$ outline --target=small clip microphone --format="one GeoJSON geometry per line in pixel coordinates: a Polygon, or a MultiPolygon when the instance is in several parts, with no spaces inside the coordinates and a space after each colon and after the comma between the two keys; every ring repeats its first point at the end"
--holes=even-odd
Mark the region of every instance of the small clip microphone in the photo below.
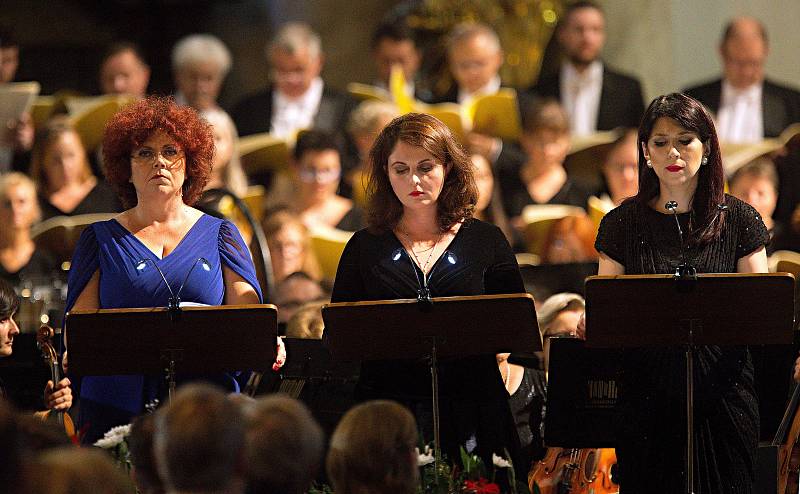
{"type": "Polygon", "coordinates": [[[696,269],[688,264],[686,258],[684,238],[678,217],[678,211],[677,213],[678,203],[672,199],[664,205],[664,208],[672,213],[677,227],[680,241],[680,246],[681,264],[676,267],[675,277],[680,278],[696,278],[696,269]]]}
{"type": "Polygon", "coordinates": [[[210,271],[210,264],[204,257],[197,258],[188,271],[177,293],[174,293],[163,272],[153,260],[149,258],[145,258],[139,261],[135,266],[137,271],[143,271],[145,268],[148,262],[155,268],[160,275],[163,282],[167,288],[170,294],[167,305],[168,310],[174,315],[180,311],[180,295],[184,287],[195,267],[196,267],[199,262],[205,271],[210,271]]]}

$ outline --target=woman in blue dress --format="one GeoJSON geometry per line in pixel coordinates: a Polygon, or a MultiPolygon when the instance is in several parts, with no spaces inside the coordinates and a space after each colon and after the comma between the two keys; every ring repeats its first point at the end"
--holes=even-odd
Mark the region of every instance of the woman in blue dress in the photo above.
{"type": "MultiPolygon", "coordinates": [[[[260,303],[262,296],[247,246],[232,223],[206,215],[191,206],[199,197],[210,175],[214,145],[210,127],[193,109],[178,106],[169,98],[150,97],[131,105],[114,116],[108,124],[103,142],[104,164],[108,181],[115,187],[127,210],[111,220],[93,224],[84,231],[74,253],[68,280],[67,310],[166,306],[171,291],[160,277],[159,269],[174,292],[191,272],[180,295],[183,301],[211,305],[260,303]],[[200,257],[206,260],[211,270],[193,268],[200,257]]],[[[158,395],[158,382],[142,376],[113,376],[109,377],[86,377],[81,384],[81,412],[79,422],[86,431],[84,442],[94,441],[112,426],[126,423],[142,411],[145,403],[158,395]]],[[[231,387],[236,390],[237,384],[231,379],[231,387]]],[[[282,364],[283,354],[275,365],[282,364]]]]}

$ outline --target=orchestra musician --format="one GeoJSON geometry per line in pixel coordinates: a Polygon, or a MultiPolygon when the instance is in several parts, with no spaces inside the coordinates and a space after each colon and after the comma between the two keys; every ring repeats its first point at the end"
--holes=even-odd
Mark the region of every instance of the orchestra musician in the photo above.
{"type": "MultiPolygon", "coordinates": [[[[699,102],[683,94],[675,93],[658,97],[649,105],[639,128],[639,193],[603,217],[595,245],[600,254],[599,275],[675,273],[678,264],[691,264],[700,273],[767,273],[765,245],[768,241],[767,229],[755,208],[723,192],[724,180],[719,143],[712,118],[699,102]],[[679,236],[676,219],[684,233],[679,236]]],[[[682,348],[640,348],[623,352],[618,409],[620,417],[617,433],[617,451],[622,492],[678,492],[685,489],[686,400],[685,395],[686,365],[682,348]]],[[[759,423],[751,357],[747,347],[699,346],[695,352],[695,403],[696,493],[752,493],[759,423]]]]}
{"type": "MultiPolygon", "coordinates": [[[[209,178],[214,148],[211,127],[191,108],[177,105],[171,98],[147,97],[117,113],[108,123],[103,144],[104,162],[109,180],[128,209],[113,219],[95,223],[84,230],[74,253],[68,280],[67,310],[83,309],[166,306],[172,292],[182,285],[181,300],[209,305],[260,303],[262,296],[250,254],[236,227],[231,222],[206,215],[193,207],[209,178]]],[[[145,402],[158,396],[158,383],[142,376],[94,377],[83,378],[81,389],[81,423],[89,427],[83,440],[92,442],[113,426],[127,423],[144,409],[145,402]]],[[[240,387],[230,375],[223,384],[236,391],[240,387]]],[[[276,368],[282,364],[286,354],[280,350],[276,368]]]]}
{"type": "MultiPolygon", "coordinates": [[[[423,301],[429,297],[514,293],[525,292],[515,257],[503,233],[495,226],[472,218],[477,196],[472,162],[446,126],[430,115],[411,113],[395,119],[382,131],[371,150],[368,186],[368,228],[355,233],[346,246],[339,264],[331,300],[335,302],[415,298],[423,301]]],[[[440,364],[442,451],[450,458],[458,458],[459,446],[476,447],[476,453],[485,458],[506,448],[513,452],[516,436],[501,375],[493,354],[459,359],[440,364]]],[[[357,390],[360,399],[392,399],[404,404],[414,411],[425,438],[431,438],[430,369],[424,361],[393,360],[363,363],[357,390]]]]}

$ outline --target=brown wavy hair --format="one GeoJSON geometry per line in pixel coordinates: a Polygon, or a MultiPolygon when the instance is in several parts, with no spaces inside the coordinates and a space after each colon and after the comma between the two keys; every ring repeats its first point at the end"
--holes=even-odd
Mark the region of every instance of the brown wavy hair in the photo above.
{"type": "Polygon", "coordinates": [[[451,168],[446,175],[442,190],[437,202],[437,212],[439,228],[444,232],[450,229],[456,223],[472,217],[478,196],[473,173],[473,167],[469,156],[455,138],[448,127],[433,116],[419,113],[410,113],[394,119],[381,131],[370,152],[367,185],[367,221],[369,228],[375,232],[384,232],[395,228],[402,216],[403,206],[393,191],[388,175],[388,158],[399,141],[422,148],[444,165],[450,164],[451,168]]]}
{"type": "Polygon", "coordinates": [[[186,177],[182,187],[184,204],[192,205],[197,201],[210,177],[214,150],[213,135],[210,125],[192,108],[177,105],[171,97],[150,96],[128,106],[113,116],[107,124],[103,140],[103,156],[106,179],[116,190],[126,208],[134,207],[138,201],[135,189],[130,181],[131,175],[131,153],[157,131],[163,131],[178,142],[184,151],[186,158],[186,177]]]}
{"type": "Polygon", "coordinates": [[[94,177],[87,156],[83,141],[73,125],[66,116],[60,115],[49,119],[43,127],[36,132],[31,158],[30,176],[37,185],[42,194],[48,195],[54,192],[51,188],[47,174],[45,159],[49,149],[63,135],[71,133],[75,135],[80,145],[80,158],[82,167],[81,182],[83,183],[94,177]]]}

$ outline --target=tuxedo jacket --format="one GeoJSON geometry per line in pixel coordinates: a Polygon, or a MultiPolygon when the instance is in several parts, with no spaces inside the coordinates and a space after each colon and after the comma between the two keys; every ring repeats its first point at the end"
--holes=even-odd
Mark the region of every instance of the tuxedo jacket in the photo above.
{"type": "MultiPolygon", "coordinates": [[[[793,123],[800,122],[800,92],[785,86],[778,85],[766,79],[763,84],[762,97],[762,117],[764,136],[768,138],[779,136],[784,129],[793,123]]],[[[718,112],[721,102],[722,80],[718,79],[711,82],[684,90],[684,93],[698,100],[714,113],[718,112]]]]}
{"type": "MultiPolygon", "coordinates": [[[[612,70],[609,66],[604,64],[603,69],[603,78],[596,125],[597,131],[608,131],[619,127],[638,128],[645,109],[641,85],[638,80],[630,76],[612,70]]],[[[554,75],[543,78],[528,91],[539,97],[551,97],[561,101],[560,71],[554,75]]]]}
{"type": "MultiPolygon", "coordinates": [[[[246,97],[235,105],[230,113],[236,125],[240,136],[262,133],[270,131],[273,106],[273,95],[274,87],[271,86],[264,91],[246,97]]],[[[340,136],[346,127],[349,116],[356,103],[350,96],[330,88],[325,84],[318,111],[313,120],[314,128],[340,136]]]]}

